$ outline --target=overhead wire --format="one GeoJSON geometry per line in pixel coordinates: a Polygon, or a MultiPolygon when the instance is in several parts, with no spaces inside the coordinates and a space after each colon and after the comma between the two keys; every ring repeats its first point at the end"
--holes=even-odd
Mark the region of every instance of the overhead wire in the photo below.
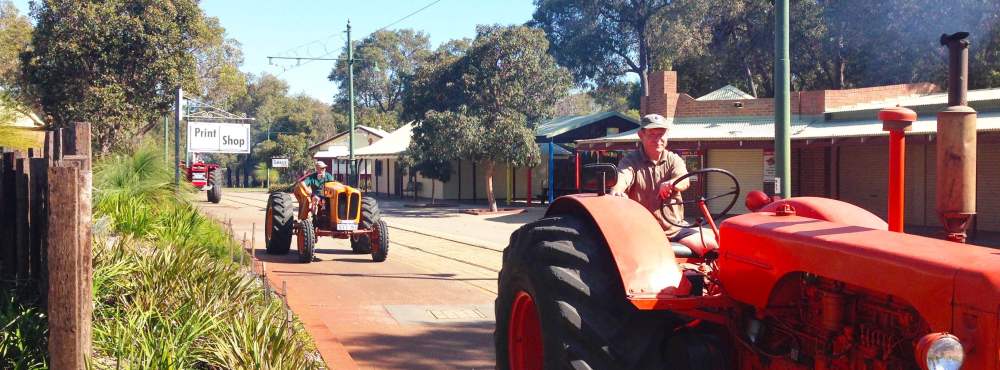
{"type": "MultiPolygon", "coordinates": [[[[443,0],[433,0],[422,7],[366,35],[366,36],[378,32],[382,31],[399,23],[425,10],[438,3],[443,0]]],[[[279,55],[292,52],[321,40],[325,41],[331,38],[335,35],[340,35],[342,40],[346,43],[347,40],[343,37],[342,32],[338,32],[325,37],[325,38],[312,41],[287,50],[279,54],[279,55]]],[[[275,76],[280,76],[289,71],[310,63],[314,61],[303,57],[303,60],[298,61],[295,66],[287,67],[282,66],[282,71],[275,76]]],[[[335,48],[333,51],[329,51],[318,57],[307,57],[310,58],[325,58],[341,50],[335,48]]],[[[324,51],[327,51],[324,43],[324,51]]]]}

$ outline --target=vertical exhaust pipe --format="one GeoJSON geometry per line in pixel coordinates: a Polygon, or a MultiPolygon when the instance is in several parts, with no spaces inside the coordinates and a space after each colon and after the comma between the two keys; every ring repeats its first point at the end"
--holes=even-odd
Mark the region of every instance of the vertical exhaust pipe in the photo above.
{"type": "Polygon", "coordinates": [[[917,114],[912,110],[900,107],[884,108],[878,114],[878,118],[883,121],[883,130],[890,132],[890,146],[888,220],[889,230],[896,232],[904,231],[905,158],[905,132],[910,131],[913,123],[917,118],[917,114]]]}
{"type": "Polygon", "coordinates": [[[967,105],[968,58],[969,32],[958,32],[951,35],[943,34],[939,42],[949,49],[948,107],[938,113],[937,117],[936,200],[936,207],[948,240],[965,243],[966,231],[976,213],[975,207],[976,199],[976,111],[967,105]]]}

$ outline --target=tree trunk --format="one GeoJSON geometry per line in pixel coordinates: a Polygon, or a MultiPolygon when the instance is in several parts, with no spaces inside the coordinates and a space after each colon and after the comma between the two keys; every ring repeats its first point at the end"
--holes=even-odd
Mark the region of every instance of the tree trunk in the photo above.
{"type": "Polygon", "coordinates": [[[435,203],[436,191],[436,180],[432,179],[431,181],[432,185],[431,200],[431,205],[434,205],[435,203]]]}
{"type": "Polygon", "coordinates": [[[498,210],[495,198],[493,187],[493,178],[495,167],[495,162],[491,160],[486,160],[483,162],[484,170],[484,175],[487,199],[488,206],[491,212],[495,212],[498,210]]]}

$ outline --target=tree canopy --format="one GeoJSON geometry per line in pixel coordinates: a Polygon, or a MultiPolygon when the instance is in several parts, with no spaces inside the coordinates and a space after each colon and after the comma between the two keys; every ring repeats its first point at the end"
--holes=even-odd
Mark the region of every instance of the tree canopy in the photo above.
{"type": "Polygon", "coordinates": [[[411,88],[421,87],[407,99],[409,112],[421,112],[429,125],[416,127],[411,147],[429,155],[418,160],[463,158],[478,161],[483,165],[487,191],[487,199],[491,209],[496,209],[492,186],[493,171],[498,162],[517,166],[536,165],[539,160],[539,152],[534,140],[533,123],[551,115],[556,102],[567,94],[572,81],[570,73],[558,65],[548,52],[548,43],[541,29],[520,26],[478,26],[476,37],[467,49],[462,44],[452,44],[447,48],[439,50],[427,65],[416,72],[411,88]],[[433,135],[444,135],[455,140],[434,139],[433,135]]]}
{"type": "MultiPolygon", "coordinates": [[[[356,102],[357,123],[388,130],[392,130],[399,126],[399,119],[405,87],[405,82],[426,59],[431,53],[429,35],[409,29],[401,30],[380,30],[357,42],[355,48],[354,83],[356,102]]],[[[330,80],[338,83],[340,87],[335,97],[336,103],[343,111],[347,110],[349,97],[348,90],[348,71],[346,63],[339,62],[329,76],[330,80]]],[[[342,55],[347,55],[346,45],[342,55]]]]}
{"type": "MultiPolygon", "coordinates": [[[[680,90],[697,96],[730,84],[762,97],[773,96],[774,6],[771,0],[669,0],[661,1],[535,0],[536,10],[531,23],[546,30],[557,60],[574,72],[577,82],[584,86],[600,88],[628,80],[630,73],[640,76],[650,69],[678,71],[680,90]]],[[[796,90],[850,88],[922,81],[944,83],[946,68],[946,51],[937,43],[941,33],[971,31],[970,89],[1000,85],[1000,39],[996,30],[1000,22],[1000,2],[984,0],[959,0],[948,2],[932,0],[900,0],[878,1],[850,0],[797,0],[790,3],[792,88],[796,90]]]]}
{"type": "Polygon", "coordinates": [[[75,121],[90,121],[94,126],[95,143],[101,154],[126,144],[137,132],[141,125],[154,121],[170,110],[175,88],[182,87],[189,91],[197,91],[196,60],[192,52],[203,46],[211,30],[196,0],[167,0],[154,2],[78,0],[45,0],[33,4],[31,14],[37,22],[30,51],[23,55],[23,71],[44,110],[51,118],[54,126],[66,126],[75,121]]]}
{"type": "Polygon", "coordinates": [[[23,77],[20,67],[20,54],[26,51],[31,41],[32,26],[27,17],[21,15],[10,0],[1,0],[0,5],[0,124],[11,122],[18,112],[30,112],[30,104],[23,89],[23,77]]]}

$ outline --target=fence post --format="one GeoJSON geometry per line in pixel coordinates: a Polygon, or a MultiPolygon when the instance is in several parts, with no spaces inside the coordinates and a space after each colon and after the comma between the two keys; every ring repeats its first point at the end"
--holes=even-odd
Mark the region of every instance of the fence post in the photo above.
{"type": "Polygon", "coordinates": [[[49,240],[48,259],[50,275],[50,284],[48,292],[49,338],[48,348],[51,359],[50,367],[54,369],[83,369],[84,359],[81,339],[83,332],[79,308],[81,304],[81,283],[80,223],[79,169],[71,166],[56,166],[49,168],[48,177],[51,180],[48,185],[50,197],[48,218],[49,222],[48,236],[49,240]]]}
{"type": "Polygon", "coordinates": [[[48,241],[47,237],[48,211],[47,203],[48,197],[48,184],[47,179],[49,164],[49,158],[31,158],[30,165],[32,174],[30,180],[31,196],[30,200],[31,218],[30,242],[31,276],[32,280],[36,282],[42,308],[47,307],[48,276],[48,266],[46,262],[48,241]]]}
{"type": "Polygon", "coordinates": [[[15,152],[4,152],[0,169],[1,176],[0,181],[0,258],[3,262],[0,266],[0,280],[7,282],[16,280],[17,264],[17,259],[15,243],[16,228],[15,217],[16,193],[15,186],[16,182],[15,167],[15,152]]]}
{"type": "Polygon", "coordinates": [[[32,221],[30,217],[30,179],[31,175],[30,158],[23,157],[15,159],[16,171],[15,188],[16,192],[15,211],[15,219],[16,229],[15,242],[17,261],[17,268],[16,272],[17,286],[21,286],[25,284],[30,277],[30,270],[31,262],[29,254],[30,247],[29,236],[30,225],[32,221]]]}

